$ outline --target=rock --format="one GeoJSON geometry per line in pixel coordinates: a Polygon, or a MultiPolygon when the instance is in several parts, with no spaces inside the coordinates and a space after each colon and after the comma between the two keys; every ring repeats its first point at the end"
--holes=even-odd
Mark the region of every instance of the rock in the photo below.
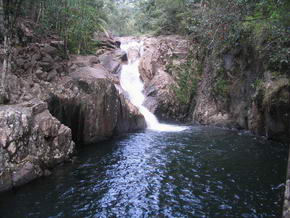
{"type": "Polygon", "coordinates": [[[64,46],[64,41],[53,40],[49,42],[51,43],[50,44],[51,46],[56,48],[59,49],[63,50],[64,46]]]}
{"type": "Polygon", "coordinates": [[[16,187],[27,183],[37,178],[38,177],[42,176],[42,171],[38,165],[35,166],[35,165],[30,162],[27,162],[22,165],[24,166],[18,166],[18,169],[13,172],[12,175],[12,179],[13,187],[16,187]]]}
{"type": "Polygon", "coordinates": [[[96,69],[87,67],[85,68],[81,68],[72,74],[73,80],[69,80],[67,84],[70,84],[70,92],[56,92],[50,95],[48,102],[49,108],[53,115],[72,129],[73,138],[78,144],[83,145],[89,143],[93,143],[110,138],[115,134],[120,133],[143,129],[145,128],[145,121],[143,117],[134,106],[130,105],[119,93],[112,82],[108,79],[99,77],[100,72],[96,72],[96,69]]]}
{"type": "Polygon", "coordinates": [[[119,115],[116,128],[115,131],[117,134],[120,134],[128,132],[133,132],[137,130],[142,130],[146,128],[146,123],[144,117],[134,105],[130,103],[128,99],[124,97],[126,96],[121,95],[120,98],[119,112],[118,115],[119,115]]]}
{"type": "Polygon", "coordinates": [[[71,133],[70,129],[63,125],[50,114],[45,103],[34,98],[31,102],[27,102],[24,104],[5,106],[0,106],[0,180],[0,191],[4,191],[9,189],[26,183],[38,177],[42,176],[45,169],[50,168],[70,158],[74,150],[74,143],[71,138],[71,133]]]}
{"type": "Polygon", "coordinates": [[[50,82],[54,80],[58,75],[58,72],[54,69],[49,72],[48,73],[47,78],[46,76],[46,81],[50,82]]]}
{"type": "Polygon", "coordinates": [[[31,61],[33,64],[34,66],[37,62],[37,61],[41,60],[41,54],[38,52],[37,52],[32,56],[31,61]]]}
{"type": "Polygon", "coordinates": [[[72,78],[77,79],[85,78],[88,79],[99,79],[103,78],[103,79],[107,78],[108,72],[102,65],[98,64],[93,67],[81,67],[76,70],[72,73],[71,74],[72,78]]]}
{"type": "MultiPolygon", "coordinates": [[[[141,55],[139,66],[139,71],[144,84],[146,98],[144,105],[160,119],[165,120],[176,120],[180,121],[184,120],[187,114],[188,106],[183,103],[177,98],[173,88],[176,86],[176,79],[166,68],[171,59],[175,58],[174,60],[179,63],[186,61],[186,55],[188,51],[188,41],[178,36],[161,36],[159,37],[143,39],[144,45],[144,50],[141,55]]],[[[135,59],[140,55],[140,51],[131,48],[128,52],[129,59],[135,59]]]]}
{"type": "Polygon", "coordinates": [[[120,49],[118,49],[114,51],[113,56],[119,61],[124,62],[128,61],[127,53],[124,51],[120,49]]]}
{"type": "Polygon", "coordinates": [[[44,57],[42,59],[43,62],[51,63],[51,65],[54,61],[52,57],[47,53],[46,53],[44,57]]]}
{"type": "Polygon", "coordinates": [[[41,70],[41,69],[37,69],[39,70],[36,70],[35,74],[37,78],[41,80],[45,80],[47,77],[47,73],[41,70]]]}
{"type": "Polygon", "coordinates": [[[10,100],[9,93],[5,88],[1,87],[0,88],[0,105],[3,104],[9,103],[10,100]]]}
{"type": "Polygon", "coordinates": [[[128,54],[128,59],[132,62],[133,62],[139,58],[140,57],[140,53],[139,49],[134,48],[130,48],[129,47],[128,52],[127,56],[128,54]]]}
{"type": "MultiPolygon", "coordinates": [[[[0,177],[0,192],[3,192],[13,188],[13,184],[11,174],[9,171],[5,172],[4,171],[0,171],[1,172],[0,177]]],[[[0,156],[1,154],[1,153],[0,151],[0,156]]],[[[1,150],[1,147],[0,149],[1,150]]]]}
{"type": "Polygon", "coordinates": [[[99,58],[100,63],[110,72],[108,73],[115,74],[119,74],[121,70],[121,60],[118,58],[113,56],[115,55],[111,53],[106,53],[102,55],[99,58]]]}
{"type": "Polygon", "coordinates": [[[264,136],[270,139],[286,143],[290,143],[290,118],[289,114],[290,108],[290,81],[289,76],[285,75],[274,76],[269,70],[265,71],[268,67],[251,46],[245,45],[241,45],[217,56],[214,54],[209,55],[203,60],[202,71],[202,76],[200,80],[195,98],[196,104],[192,114],[192,120],[201,124],[212,125],[249,130],[255,134],[264,136]],[[222,78],[222,91],[217,89],[217,81],[222,78]]]}
{"type": "Polygon", "coordinates": [[[52,70],[53,68],[53,63],[52,65],[53,61],[52,62],[42,61],[40,62],[38,62],[38,64],[42,69],[42,70],[46,72],[46,73],[52,70]]]}
{"type": "Polygon", "coordinates": [[[56,56],[58,52],[58,49],[57,48],[47,44],[45,44],[42,48],[42,52],[51,56],[56,56]]]}
{"type": "Polygon", "coordinates": [[[112,50],[116,49],[120,47],[120,42],[115,40],[110,34],[106,32],[107,33],[101,32],[96,32],[94,35],[94,40],[98,43],[99,47],[102,47],[108,50],[112,50]]]}
{"type": "Polygon", "coordinates": [[[43,175],[47,177],[48,176],[52,175],[52,172],[46,169],[45,169],[43,173],[43,175]]]}
{"type": "Polygon", "coordinates": [[[94,56],[90,58],[89,61],[90,66],[91,66],[95,64],[99,64],[100,62],[99,58],[95,56],[94,56]]]}
{"type": "Polygon", "coordinates": [[[73,152],[75,146],[72,137],[79,146],[108,139],[114,135],[144,129],[146,126],[144,117],[139,112],[137,108],[128,102],[122,93],[122,89],[116,88],[120,82],[117,75],[121,68],[121,63],[127,56],[120,50],[104,51],[109,64],[101,64],[98,57],[94,55],[84,56],[73,56],[69,62],[59,55],[62,44],[58,41],[49,43],[32,43],[28,46],[15,49],[15,54],[19,59],[12,74],[7,76],[10,105],[0,105],[0,191],[4,191],[24,184],[43,175],[48,175],[51,168],[69,159],[73,152]]]}
{"type": "Polygon", "coordinates": [[[263,101],[259,103],[256,102],[258,107],[260,106],[259,110],[264,114],[263,124],[265,124],[265,134],[269,139],[277,140],[288,143],[290,142],[290,83],[290,79],[284,77],[276,78],[267,82],[264,92],[263,101]]]}

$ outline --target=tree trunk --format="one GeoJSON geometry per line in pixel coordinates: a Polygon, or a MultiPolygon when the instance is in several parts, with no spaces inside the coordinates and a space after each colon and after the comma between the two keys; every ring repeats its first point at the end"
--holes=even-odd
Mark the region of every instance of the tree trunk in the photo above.
{"type": "Polygon", "coordinates": [[[8,1],[3,0],[2,3],[3,8],[3,12],[4,16],[3,15],[4,31],[4,59],[3,63],[1,79],[0,96],[0,104],[3,104],[8,102],[9,101],[9,97],[7,88],[8,88],[6,81],[6,78],[9,73],[10,73],[11,67],[11,42],[9,30],[10,29],[9,20],[9,14],[7,10],[7,9],[10,6],[8,1]]]}
{"type": "Polygon", "coordinates": [[[0,87],[0,104],[3,104],[9,102],[9,95],[8,84],[9,80],[7,80],[7,77],[11,72],[12,50],[13,52],[12,42],[14,30],[18,13],[19,13],[20,9],[21,0],[1,0],[1,4],[3,8],[3,12],[4,34],[4,58],[2,71],[0,87]]]}

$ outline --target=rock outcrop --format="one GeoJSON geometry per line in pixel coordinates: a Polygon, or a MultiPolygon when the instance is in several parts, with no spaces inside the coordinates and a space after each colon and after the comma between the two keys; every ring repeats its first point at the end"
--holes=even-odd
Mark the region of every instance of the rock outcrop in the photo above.
{"type": "Polygon", "coordinates": [[[290,108],[290,79],[285,75],[278,75],[272,76],[273,72],[267,71],[263,62],[251,47],[246,46],[234,48],[218,57],[214,55],[207,57],[203,63],[202,78],[199,84],[197,94],[195,97],[196,101],[196,105],[192,116],[192,120],[202,124],[211,125],[216,125],[225,127],[249,130],[254,133],[277,141],[290,143],[290,118],[289,114],[290,108]]]}
{"type": "Polygon", "coordinates": [[[0,105],[0,192],[19,186],[48,173],[50,168],[70,158],[75,148],[75,143],[79,146],[98,142],[107,139],[115,135],[144,129],[146,126],[144,117],[139,112],[124,96],[119,85],[119,75],[121,64],[128,57],[118,48],[120,44],[109,39],[107,43],[103,40],[103,47],[97,55],[83,56],[71,56],[69,61],[64,53],[63,42],[56,39],[34,42],[28,39],[25,46],[14,49],[14,58],[13,73],[7,76],[7,88],[9,92],[9,105],[0,105]]]}
{"type": "Polygon", "coordinates": [[[84,67],[71,74],[72,77],[65,81],[60,82],[67,88],[64,90],[58,90],[56,89],[51,92],[47,100],[51,113],[66,125],[72,129],[74,141],[78,144],[84,144],[97,142],[111,137],[116,134],[134,131],[144,129],[146,126],[144,118],[134,106],[127,102],[121,93],[119,93],[114,84],[110,80],[106,78],[107,73],[104,68],[96,68],[84,67]]]}
{"type": "Polygon", "coordinates": [[[60,122],[50,114],[47,108],[47,104],[41,101],[35,99],[28,102],[16,105],[0,106],[0,188],[0,192],[19,186],[48,173],[51,168],[60,163],[70,158],[74,150],[74,143],[72,140],[71,130],[60,122]]]}
{"type": "Polygon", "coordinates": [[[181,102],[176,96],[174,92],[174,87],[177,86],[176,79],[177,75],[170,72],[165,68],[172,62],[177,65],[185,61],[188,51],[188,41],[179,36],[162,36],[154,38],[146,38],[142,39],[144,42],[144,50],[142,53],[140,61],[139,69],[141,77],[144,82],[145,94],[147,97],[145,100],[145,106],[149,108],[159,119],[168,120],[184,120],[188,107],[189,106],[181,102]]]}

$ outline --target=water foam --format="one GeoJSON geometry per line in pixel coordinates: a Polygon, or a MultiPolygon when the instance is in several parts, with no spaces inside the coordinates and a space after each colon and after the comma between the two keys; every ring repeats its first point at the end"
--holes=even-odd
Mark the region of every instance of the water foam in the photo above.
{"type": "MultiPolygon", "coordinates": [[[[139,58],[132,61],[128,59],[128,64],[124,64],[122,68],[120,80],[121,87],[125,90],[128,94],[129,99],[133,105],[134,105],[139,109],[140,113],[144,116],[148,129],[156,131],[170,131],[174,132],[186,130],[186,127],[184,127],[159,123],[157,117],[146,108],[143,104],[145,100],[145,97],[143,93],[144,85],[140,78],[140,75],[138,67],[139,65],[139,58]]],[[[123,42],[121,45],[121,49],[127,52],[130,48],[137,49],[142,54],[142,49],[143,43],[135,41],[130,41],[128,42],[123,42]]]]}

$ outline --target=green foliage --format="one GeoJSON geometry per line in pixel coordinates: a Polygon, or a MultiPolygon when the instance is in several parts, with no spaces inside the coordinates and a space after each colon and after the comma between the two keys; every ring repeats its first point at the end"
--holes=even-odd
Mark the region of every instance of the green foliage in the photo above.
{"type": "Polygon", "coordinates": [[[188,104],[196,93],[197,87],[198,87],[198,83],[201,77],[202,70],[202,66],[189,55],[186,62],[182,64],[178,65],[173,65],[167,66],[167,71],[172,73],[173,74],[177,75],[177,85],[173,87],[173,89],[178,99],[183,103],[188,104]]]}
{"type": "Polygon", "coordinates": [[[242,24],[243,30],[251,33],[249,40],[253,42],[253,46],[261,55],[265,62],[268,66],[268,70],[273,71],[277,71],[289,74],[290,60],[290,2],[288,1],[265,0],[255,4],[255,6],[251,12],[250,15],[246,16],[242,24]]]}
{"type": "Polygon", "coordinates": [[[104,0],[28,0],[23,4],[22,11],[23,15],[32,19],[37,23],[39,28],[38,30],[39,34],[55,33],[61,36],[65,41],[68,49],[73,53],[90,53],[96,48],[96,44],[93,40],[93,33],[100,31],[105,31],[106,21],[106,16],[104,12],[104,0]]]}
{"type": "Polygon", "coordinates": [[[141,29],[145,32],[149,32],[155,34],[162,34],[181,33],[185,33],[185,28],[187,16],[184,15],[188,12],[187,5],[189,1],[185,0],[150,0],[146,1],[141,1],[138,6],[139,6],[140,15],[141,19],[139,25],[139,29],[141,29]]]}
{"type": "Polygon", "coordinates": [[[214,91],[217,96],[220,96],[224,98],[227,98],[229,94],[230,89],[230,85],[229,81],[221,77],[218,77],[216,81],[214,87],[214,91]]]}
{"type": "Polygon", "coordinates": [[[257,89],[255,90],[262,88],[264,83],[262,79],[259,79],[255,80],[256,81],[252,84],[252,88],[257,89]]]}
{"type": "Polygon", "coordinates": [[[120,36],[131,35],[136,35],[138,31],[137,30],[137,21],[140,20],[136,18],[137,14],[136,8],[134,4],[130,4],[130,2],[116,1],[112,0],[109,0],[105,1],[105,7],[104,9],[107,15],[108,25],[108,27],[113,34],[116,35],[120,36]]]}
{"type": "Polygon", "coordinates": [[[97,7],[102,7],[102,2],[97,2],[89,0],[84,1],[76,0],[73,1],[71,0],[68,5],[67,9],[64,11],[67,15],[67,28],[62,33],[63,37],[67,39],[68,43],[68,48],[74,53],[91,53],[96,46],[96,42],[92,40],[94,32],[101,31],[105,31],[104,27],[106,24],[105,20],[100,16],[97,11],[97,7]]]}
{"type": "Polygon", "coordinates": [[[177,82],[179,84],[173,88],[177,97],[182,103],[190,103],[190,101],[195,94],[197,88],[198,82],[199,81],[195,78],[192,78],[192,72],[189,70],[181,71],[177,74],[179,74],[177,82]]]}

